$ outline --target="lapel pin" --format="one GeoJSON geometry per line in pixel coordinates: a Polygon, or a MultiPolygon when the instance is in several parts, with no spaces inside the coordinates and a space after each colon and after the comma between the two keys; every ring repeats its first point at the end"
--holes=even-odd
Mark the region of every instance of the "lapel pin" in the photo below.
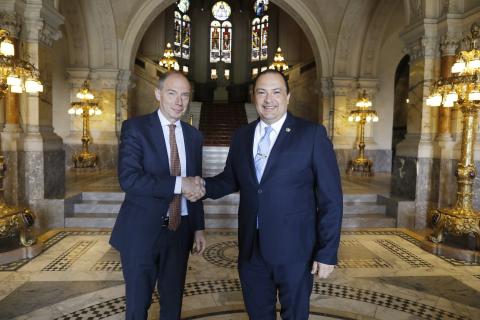
{"type": "Polygon", "coordinates": [[[287,127],[285,130],[287,133],[291,132],[291,129],[287,127]]]}

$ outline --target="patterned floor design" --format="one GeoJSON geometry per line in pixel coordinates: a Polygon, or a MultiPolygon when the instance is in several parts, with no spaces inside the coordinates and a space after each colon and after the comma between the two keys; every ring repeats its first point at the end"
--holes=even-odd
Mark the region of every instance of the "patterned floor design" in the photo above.
{"type": "MultiPolygon", "coordinates": [[[[311,319],[475,319],[480,309],[480,287],[480,265],[439,257],[421,250],[419,237],[407,231],[395,229],[372,230],[346,231],[342,233],[338,267],[330,279],[315,282],[311,300],[311,319]]],[[[45,244],[46,250],[36,258],[0,266],[0,319],[53,319],[74,320],[122,319],[124,315],[124,288],[118,253],[108,245],[109,231],[72,231],[62,230],[49,237],[45,244]],[[19,307],[19,296],[26,302],[19,307]]],[[[208,231],[208,248],[202,257],[191,257],[185,289],[183,319],[246,319],[236,265],[238,250],[235,230],[208,231]]],[[[155,293],[149,319],[158,319],[158,297],[155,293]]]]}

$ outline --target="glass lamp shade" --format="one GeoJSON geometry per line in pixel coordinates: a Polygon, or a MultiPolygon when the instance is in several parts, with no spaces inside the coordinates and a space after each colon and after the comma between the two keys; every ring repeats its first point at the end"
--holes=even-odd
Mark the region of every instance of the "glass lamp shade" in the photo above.
{"type": "Polygon", "coordinates": [[[0,53],[5,56],[14,56],[15,52],[14,46],[12,42],[10,40],[6,39],[2,41],[0,45],[0,53]]]}
{"type": "Polygon", "coordinates": [[[369,122],[372,120],[372,115],[371,117],[370,115],[366,117],[366,121],[369,122]]]}
{"type": "Polygon", "coordinates": [[[78,92],[76,95],[77,98],[82,100],[83,98],[84,100],[85,96],[83,92],[78,92]]]}
{"type": "Polygon", "coordinates": [[[354,118],[354,117],[350,115],[348,118],[349,123],[350,122],[353,122],[354,118]]]}
{"type": "Polygon", "coordinates": [[[68,114],[73,115],[75,115],[76,111],[74,107],[72,107],[68,109],[68,114]]]}
{"type": "Polygon", "coordinates": [[[428,106],[435,107],[439,107],[442,103],[442,97],[440,94],[436,93],[428,98],[426,102],[428,106]]]}
{"type": "Polygon", "coordinates": [[[14,74],[7,76],[7,85],[14,86],[21,86],[21,79],[16,75],[12,75],[14,74]]]}
{"type": "Polygon", "coordinates": [[[379,117],[375,115],[374,117],[373,115],[373,122],[378,122],[379,121],[379,117]]]}
{"type": "Polygon", "coordinates": [[[83,114],[83,110],[81,108],[77,108],[79,109],[76,109],[75,113],[76,115],[80,115],[83,114]]]}
{"type": "Polygon", "coordinates": [[[21,85],[15,85],[11,86],[11,92],[14,93],[22,93],[23,91],[23,89],[21,85]]]}
{"type": "Polygon", "coordinates": [[[455,74],[460,73],[461,73],[465,70],[466,66],[465,62],[464,61],[460,59],[461,60],[457,60],[457,62],[455,62],[451,69],[451,72],[455,74]]]}
{"type": "Polygon", "coordinates": [[[96,109],[95,111],[95,115],[101,115],[102,114],[102,110],[100,109],[96,109]]]}
{"type": "Polygon", "coordinates": [[[458,101],[458,95],[455,91],[451,90],[453,91],[450,91],[446,97],[446,99],[454,102],[458,101]]]}
{"type": "Polygon", "coordinates": [[[355,118],[355,121],[358,122],[361,120],[361,117],[357,115],[355,118]]]}
{"type": "Polygon", "coordinates": [[[468,63],[468,67],[469,69],[473,69],[475,70],[480,68],[480,60],[477,56],[476,58],[468,63]]]}
{"type": "Polygon", "coordinates": [[[443,102],[443,106],[446,107],[448,107],[449,108],[454,106],[454,101],[449,99],[445,99],[443,102]]]}
{"type": "Polygon", "coordinates": [[[470,92],[468,96],[468,100],[471,101],[478,101],[476,102],[480,101],[480,92],[478,90],[474,90],[470,92]]]}

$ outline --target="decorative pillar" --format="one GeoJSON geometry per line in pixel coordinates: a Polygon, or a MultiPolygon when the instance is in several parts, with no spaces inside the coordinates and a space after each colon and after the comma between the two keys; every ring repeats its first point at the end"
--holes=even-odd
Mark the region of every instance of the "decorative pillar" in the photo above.
{"type": "Polygon", "coordinates": [[[331,136],[340,170],[342,173],[346,170],[349,162],[353,155],[353,149],[356,140],[357,128],[349,123],[347,119],[349,115],[350,109],[354,104],[357,98],[357,80],[354,78],[332,78],[333,88],[333,97],[331,100],[332,104],[329,111],[331,124],[330,129],[330,136],[331,136]]]}
{"type": "MultiPolygon", "coordinates": [[[[423,18],[422,23],[414,22],[415,27],[408,26],[401,35],[410,58],[410,82],[407,129],[407,133],[404,140],[397,145],[397,152],[394,160],[392,178],[392,194],[415,200],[415,216],[412,227],[416,229],[426,228],[427,219],[427,209],[438,201],[438,187],[439,161],[435,154],[435,146],[433,139],[438,124],[436,112],[425,106],[425,100],[429,93],[429,86],[435,78],[435,68],[439,53],[437,19],[423,18]]],[[[421,18],[430,14],[422,11],[420,6],[417,16],[421,18]]]]}
{"type": "MultiPolygon", "coordinates": [[[[3,118],[3,129],[1,133],[1,150],[7,170],[5,173],[5,178],[3,184],[5,191],[4,196],[7,203],[15,205],[19,205],[19,177],[20,173],[19,166],[19,154],[22,150],[20,141],[21,137],[22,129],[20,125],[20,95],[8,91],[5,95],[3,101],[4,113],[2,114],[3,118]]],[[[8,30],[10,33],[11,39],[15,47],[16,56],[20,54],[18,37],[21,27],[20,16],[13,12],[0,11],[0,28],[8,30]]]]}
{"type": "Polygon", "coordinates": [[[52,123],[52,75],[53,63],[52,58],[53,54],[52,49],[53,42],[59,39],[61,35],[59,27],[65,20],[53,6],[53,2],[38,2],[28,1],[23,8],[23,24],[21,36],[29,61],[39,68],[44,89],[43,93],[30,94],[24,93],[21,104],[21,108],[25,113],[22,117],[25,123],[23,144],[24,148],[23,156],[21,160],[22,175],[21,184],[21,198],[36,212],[40,226],[63,226],[63,211],[58,212],[64,207],[54,207],[62,205],[63,201],[54,199],[63,199],[65,191],[65,171],[58,168],[63,168],[65,160],[62,139],[54,131],[52,123]]]}
{"type": "MultiPolygon", "coordinates": [[[[440,107],[438,111],[438,131],[436,139],[440,150],[439,155],[440,161],[439,184],[438,206],[442,207],[451,206],[455,199],[456,189],[455,178],[453,174],[455,165],[452,159],[456,159],[454,149],[455,142],[452,136],[452,117],[455,112],[450,108],[440,107]]],[[[440,66],[440,76],[445,79],[451,76],[451,68],[456,59],[456,50],[458,46],[458,42],[450,29],[440,46],[441,53],[440,66]]]]}

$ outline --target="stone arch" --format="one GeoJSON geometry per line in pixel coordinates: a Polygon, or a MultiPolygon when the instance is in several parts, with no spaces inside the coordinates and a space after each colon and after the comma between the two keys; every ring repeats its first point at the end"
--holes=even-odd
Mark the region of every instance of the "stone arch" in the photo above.
{"type": "Polygon", "coordinates": [[[113,9],[109,0],[96,0],[94,6],[88,4],[89,2],[82,1],[81,5],[85,14],[86,31],[88,36],[89,42],[91,44],[89,52],[90,67],[95,68],[118,68],[117,40],[113,9]]]}
{"type": "Polygon", "coordinates": [[[394,0],[385,0],[380,2],[375,11],[369,24],[367,32],[367,36],[364,43],[361,56],[360,73],[360,77],[365,78],[373,78],[377,77],[378,60],[381,48],[383,45],[383,39],[390,19],[392,15],[398,7],[403,4],[395,5],[398,1],[394,0]]]}
{"type": "Polygon", "coordinates": [[[65,36],[68,44],[69,64],[73,66],[84,67],[88,67],[89,63],[89,50],[87,34],[86,33],[85,22],[82,10],[78,1],[62,1],[60,4],[60,11],[65,18],[65,36]]]}
{"type": "Polygon", "coordinates": [[[334,75],[342,77],[357,77],[360,70],[360,57],[368,25],[369,19],[376,4],[375,2],[350,1],[345,11],[335,49],[334,68],[334,75]]]}
{"type": "MultiPolygon", "coordinates": [[[[317,19],[301,0],[278,0],[274,3],[283,10],[289,13],[304,31],[311,45],[315,59],[317,63],[317,78],[331,76],[331,55],[329,51],[329,45],[324,30],[317,19]]],[[[154,19],[158,15],[169,6],[175,2],[174,0],[148,0],[139,8],[132,18],[125,34],[123,44],[120,49],[119,62],[119,68],[123,70],[132,70],[136,53],[140,44],[142,36],[154,19]]]]}

